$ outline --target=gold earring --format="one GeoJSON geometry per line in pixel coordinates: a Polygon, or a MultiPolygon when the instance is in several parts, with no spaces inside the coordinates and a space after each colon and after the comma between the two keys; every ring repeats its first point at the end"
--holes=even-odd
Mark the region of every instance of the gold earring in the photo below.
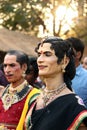
{"type": "Polygon", "coordinates": [[[23,71],[22,76],[24,78],[26,74],[25,75],[25,71],[23,71]]]}
{"type": "Polygon", "coordinates": [[[65,68],[64,69],[63,67],[62,72],[65,73],[65,68]]]}
{"type": "Polygon", "coordinates": [[[66,71],[65,70],[65,66],[63,64],[62,68],[62,72],[65,73],[66,71]]]}

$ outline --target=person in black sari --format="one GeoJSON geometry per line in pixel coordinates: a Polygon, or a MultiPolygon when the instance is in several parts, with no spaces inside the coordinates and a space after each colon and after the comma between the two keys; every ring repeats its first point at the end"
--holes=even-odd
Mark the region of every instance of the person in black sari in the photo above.
{"type": "Polygon", "coordinates": [[[48,37],[42,40],[38,45],[35,50],[37,52],[38,56],[37,61],[39,72],[39,76],[41,76],[46,86],[36,100],[30,104],[29,105],[29,110],[26,117],[24,124],[24,130],[87,130],[87,110],[84,104],[82,99],[72,91],[71,86],[71,80],[74,78],[76,70],[75,71],[74,56],[74,52],[72,47],[67,41],[62,39],[58,37],[53,37],[48,37]]]}

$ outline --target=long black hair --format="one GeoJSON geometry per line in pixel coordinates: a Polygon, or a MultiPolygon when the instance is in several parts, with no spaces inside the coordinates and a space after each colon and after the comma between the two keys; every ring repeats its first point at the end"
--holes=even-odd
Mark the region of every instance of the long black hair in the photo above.
{"type": "Polygon", "coordinates": [[[50,43],[51,45],[51,47],[50,48],[55,51],[55,55],[56,55],[58,59],[57,63],[59,64],[61,62],[65,55],[68,57],[69,57],[70,60],[68,65],[66,66],[64,76],[64,81],[69,89],[71,90],[71,80],[74,78],[76,70],[75,67],[74,56],[74,52],[72,47],[70,43],[69,42],[58,37],[52,36],[54,37],[48,37],[42,40],[35,49],[36,53],[38,50],[40,45],[46,43],[50,43]]]}

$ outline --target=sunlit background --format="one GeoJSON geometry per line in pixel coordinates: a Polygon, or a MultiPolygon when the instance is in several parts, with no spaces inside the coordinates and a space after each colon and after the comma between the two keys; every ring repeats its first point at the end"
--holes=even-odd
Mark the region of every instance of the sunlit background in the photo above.
{"type": "Polygon", "coordinates": [[[87,39],[87,23],[86,25],[87,17],[87,0],[61,0],[40,0],[22,1],[17,1],[13,2],[12,0],[4,0],[7,2],[0,2],[0,11],[1,9],[0,16],[0,27],[5,27],[10,30],[16,31],[20,30],[19,31],[30,35],[34,35],[41,38],[45,36],[52,35],[54,35],[64,37],[72,35],[82,38],[84,36],[86,37],[85,40],[87,39]]]}
{"type": "MultiPolygon", "coordinates": [[[[78,13],[74,6],[74,3],[73,6],[74,10],[71,8],[70,7],[68,8],[65,6],[60,6],[56,9],[55,14],[55,31],[58,32],[60,25],[61,23],[62,25],[61,36],[64,32],[68,32],[66,31],[70,30],[70,25],[73,26],[74,24],[73,19],[77,17],[78,17],[78,13]]],[[[45,23],[47,27],[47,30],[50,30],[47,32],[48,31],[44,32],[43,28],[44,27],[40,25],[39,28],[39,32],[38,36],[41,37],[49,35],[53,35],[53,25],[52,27],[53,23],[54,16],[53,15],[49,13],[49,15],[48,13],[49,18],[45,20],[45,23]]]]}
{"type": "Polygon", "coordinates": [[[70,37],[72,36],[80,38],[86,45],[87,43],[87,0],[1,0],[0,3],[0,28],[4,28],[1,30],[0,31],[1,33],[0,38],[2,44],[0,44],[1,45],[0,47],[2,50],[6,48],[8,44],[8,48],[9,48],[15,45],[15,47],[18,48],[18,47],[24,50],[30,54],[29,48],[32,47],[31,53],[33,49],[33,47],[32,46],[36,44],[35,43],[37,43],[37,41],[45,36],[53,35],[58,36],[64,38],[70,37]],[[29,40],[31,44],[32,43],[33,43],[30,47],[29,44],[29,40]],[[26,47],[25,45],[26,42],[26,47]],[[20,44],[21,46],[18,45],[20,44]],[[32,37],[33,35],[33,39],[32,37]]]}

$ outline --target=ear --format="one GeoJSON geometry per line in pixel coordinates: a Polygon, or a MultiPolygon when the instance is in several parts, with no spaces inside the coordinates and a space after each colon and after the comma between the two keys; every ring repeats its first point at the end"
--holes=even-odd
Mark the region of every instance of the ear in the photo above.
{"type": "Polygon", "coordinates": [[[64,61],[65,69],[68,64],[70,60],[69,57],[68,58],[65,54],[64,57],[64,61]]]}
{"type": "Polygon", "coordinates": [[[22,70],[25,72],[27,69],[27,64],[23,64],[22,66],[22,70]]]}
{"type": "Polygon", "coordinates": [[[64,57],[62,61],[62,72],[65,72],[65,69],[68,64],[70,60],[65,54],[64,57]]]}
{"type": "Polygon", "coordinates": [[[76,54],[77,59],[80,59],[81,55],[81,52],[79,50],[76,54]]]}

